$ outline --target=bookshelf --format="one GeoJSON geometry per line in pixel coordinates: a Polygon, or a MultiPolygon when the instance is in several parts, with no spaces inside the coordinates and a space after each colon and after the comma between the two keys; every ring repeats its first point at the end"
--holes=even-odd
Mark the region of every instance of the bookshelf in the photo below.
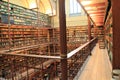
{"type": "Polygon", "coordinates": [[[8,11],[8,2],[4,1],[0,1],[0,12],[1,22],[7,24],[8,24],[8,16],[10,16],[10,24],[22,25],[35,26],[39,26],[37,25],[42,26],[43,26],[43,25],[47,27],[50,25],[51,25],[51,21],[49,16],[47,14],[43,14],[43,13],[32,10],[24,7],[20,6],[10,3],[9,4],[9,14],[8,11]]]}
{"type": "Polygon", "coordinates": [[[9,45],[9,40],[8,27],[7,28],[5,24],[4,26],[0,26],[0,48],[4,49],[5,48],[10,48],[8,47],[9,45]]]}
{"type": "MultiPolygon", "coordinates": [[[[7,30],[8,32],[8,26],[6,25],[0,27],[1,31],[0,35],[4,35],[6,36],[1,37],[1,39],[5,37],[8,42],[8,49],[10,45],[10,48],[14,49],[19,48],[35,45],[40,45],[36,47],[27,48],[15,53],[20,54],[26,54],[43,55],[49,55],[60,56],[60,49],[59,38],[60,32],[58,28],[45,28],[29,26],[21,25],[10,25],[10,39],[7,30]],[[9,38],[11,43],[12,44],[9,44],[9,38]]],[[[25,80],[27,79],[24,75],[28,75],[26,74],[23,75],[23,73],[27,71],[28,71],[30,75],[28,76],[31,77],[31,75],[29,71],[32,69],[32,73],[34,74],[34,71],[45,71],[39,67],[36,68],[37,65],[41,65],[45,62],[50,60],[46,59],[36,58],[31,57],[25,58],[27,57],[13,56],[7,55],[3,55],[1,59],[3,60],[2,65],[1,63],[0,69],[1,71],[4,67],[5,68],[4,72],[6,73],[6,78],[9,79],[13,76],[17,79],[17,78],[22,80],[25,79],[25,80]],[[15,67],[15,69],[12,68],[15,67]],[[17,75],[19,76],[16,76],[17,75]]],[[[67,30],[67,44],[68,52],[69,52],[88,41],[88,37],[87,28],[86,26],[77,26],[73,27],[68,27],[67,30]]],[[[0,50],[3,50],[2,46],[0,44],[0,50]]],[[[7,45],[6,44],[4,49],[7,49],[7,45]]],[[[69,61],[67,62],[71,63],[69,61]]],[[[42,78],[42,76],[39,77],[42,78]]],[[[72,64],[68,64],[70,65],[72,64]]]]}
{"type": "Polygon", "coordinates": [[[67,27],[67,34],[66,32],[67,36],[67,40],[68,52],[73,50],[79,46],[87,42],[88,41],[88,37],[87,26],[75,26],[73,27],[67,27]]]}
{"type": "Polygon", "coordinates": [[[105,40],[106,48],[107,48],[110,59],[112,62],[112,54],[113,40],[113,30],[112,32],[113,25],[112,20],[113,22],[112,17],[112,6],[111,9],[110,8],[109,13],[106,20],[105,25],[105,40]]]}
{"type": "Polygon", "coordinates": [[[12,48],[10,49],[23,47],[27,46],[40,44],[49,43],[51,42],[53,37],[52,36],[51,34],[53,34],[51,30],[52,30],[52,27],[50,31],[50,28],[40,28],[29,26],[16,25],[12,25],[8,26],[10,27],[9,29],[7,25],[2,26],[4,25],[1,25],[0,28],[0,49],[2,50],[12,48]],[[49,36],[48,34],[49,32],[49,36]]]}
{"type": "Polygon", "coordinates": [[[101,49],[105,49],[105,42],[104,35],[104,31],[103,27],[99,27],[97,31],[98,31],[98,36],[99,48],[101,49]]]}

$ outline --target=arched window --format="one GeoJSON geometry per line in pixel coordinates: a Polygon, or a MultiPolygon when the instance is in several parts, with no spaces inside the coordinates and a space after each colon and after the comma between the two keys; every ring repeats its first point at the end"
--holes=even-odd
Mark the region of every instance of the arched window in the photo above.
{"type": "Polygon", "coordinates": [[[78,4],[77,0],[70,0],[70,15],[79,15],[81,12],[81,7],[79,3],[78,4]]]}

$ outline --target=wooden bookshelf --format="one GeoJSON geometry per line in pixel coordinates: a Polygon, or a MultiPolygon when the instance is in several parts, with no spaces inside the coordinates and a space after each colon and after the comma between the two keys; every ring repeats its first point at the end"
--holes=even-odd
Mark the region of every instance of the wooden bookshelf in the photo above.
{"type": "Polygon", "coordinates": [[[68,52],[73,50],[77,47],[78,47],[83,44],[87,42],[88,40],[88,27],[86,26],[74,26],[72,27],[67,27],[67,34],[66,32],[67,36],[67,40],[68,52]]]}
{"type": "Polygon", "coordinates": [[[8,15],[10,17],[10,24],[22,25],[33,26],[48,26],[46,27],[50,26],[51,22],[50,18],[47,14],[43,14],[43,13],[32,10],[18,5],[11,3],[9,3],[9,8],[8,7],[8,2],[4,1],[0,1],[0,14],[1,22],[7,24],[9,22],[8,19],[8,15]],[[8,10],[9,9],[9,13],[8,10]]]}
{"type": "MultiPolygon", "coordinates": [[[[44,28],[29,26],[15,25],[11,25],[10,28],[10,38],[7,38],[7,40],[11,39],[12,45],[14,45],[9,47],[13,48],[10,50],[13,51],[14,54],[32,54],[37,56],[38,55],[45,55],[60,56],[60,52],[59,35],[60,35],[59,30],[58,28],[44,28]]],[[[42,67],[39,66],[43,66],[44,63],[50,60],[48,59],[39,58],[27,57],[13,56],[7,55],[3,55],[1,59],[4,61],[0,67],[0,70],[4,68],[5,68],[4,72],[7,73],[6,78],[9,79],[13,76],[22,80],[26,80],[28,76],[26,76],[28,70],[29,78],[33,78],[34,75],[35,79],[38,77],[36,77],[38,74],[40,80],[41,79],[42,79],[45,74],[50,72],[43,72],[46,71],[53,71],[53,69],[49,70],[46,65],[44,70],[42,67]],[[32,72],[33,74],[31,74],[31,70],[32,72]],[[39,73],[36,72],[37,70],[39,73]],[[19,76],[15,76],[18,75],[19,73],[19,76]],[[41,71],[42,73],[42,74],[40,73],[41,71]],[[13,69],[14,68],[16,69],[13,69]],[[36,73],[36,76],[35,74],[36,73]]],[[[67,30],[67,43],[68,53],[73,50],[80,46],[88,41],[88,37],[87,28],[86,26],[80,26],[76,27],[76,26],[74,27],[68,27],[67,30]]],[[[80,55],[86,53],[88,54],[87,49],[86,51],[84,50],[88,48],[87,46],[86,48],[79,52],[77,52],[82,54],[75,56],[68,60],[68,65],[70,70],[69,71],[69,76],[75,76],[76,72],[77,74],[77,69],[73,74],[72,72],[74,68],[75,70],[76,66],[78,70],[79,69],[83,63],[81,59],[77,61],[75,60],[75,64],[77,65],[73,65],[72,60],[75,59],[77,59],[82,56],[80,55]],[[80,65],[79,63],[80,60],[80,65]],[[78,65],[80,66],[77,66],[78,65]]],[[[6,30],[8,30],[8,28],[7,26],[1,28],[3,32],[2,31],[1,35],[5,35],[3,33],[9,37],[8,32],[6,34],[6,30]]],[[[60,69],[58,70],[54,70],[60,74],[60,69]]],[[[82,57],[83,61],[87,58],[86,57],[82,57]]],[[[58,64],[55,69],[59,67],[60,68],[58,64]]],[[[53,60],[56,62],[59,62],[57,61],[53,60]]],[[[6,44],[5,48],[7,46],[6,44]]],[[[3,38],[2,36],[1,38],[3,38]]]]}
{"type": "Polygon", "coordinates": [[[104,31],[103,27],[99,27],[98,30],[98,36],[99,48],[101,49],[105,49],[105,42],[104,35],[104,31]]]}
{"type": "Polygon", "coordinates": [[[112,20],[113,22],[112,17],[112,6],[111,8],[108,15],[105,23],[105,28],[104,26],[105,30],[105,43],[110,57],[110,60],[112,60],[112,54],[113,40],[113,33],[112,28],[113,30],[113,25],[112,20]]]}
{"type": "Polygon", "coordinates": [[[44,43],[51,42],[53,37],[52,37],[51,33],[53,34],[52,32],[48,32],[50,31],[49,27],[47,30],[47,28],[43,29],[45,28],[40,28],[29,26],[16,25],[12,25],[8,26],[10,27],[9,29],[7,25],[3,25],[5,26],[0,26],[0,45],[1,43],[0,48],[2,50],[10,48],[12,49],[13,48],[17,48],[27,46],[44,43]],[[49,35],[47,34],[50,33],[49,35]]]}

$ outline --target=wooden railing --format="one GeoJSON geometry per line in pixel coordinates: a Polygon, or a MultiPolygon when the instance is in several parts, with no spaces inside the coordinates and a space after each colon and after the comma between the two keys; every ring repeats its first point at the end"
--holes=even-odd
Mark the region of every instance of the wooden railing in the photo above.
{"type": "MultiPolygon", "coordinates": [[[[7,68],[3,71],[6,73],[6,77],[5,78],[16,80],[25,79],[25,80],[29,78],[29,80],[32,80],[33,77],[37,79],[39,77],[40,80],[44,78],[45,74],[48,74],[53,76],[51,77],[59,76],[57,77],[61,78],[61,72],[60,61],[61,57],[59,56],[49,56],[43,55],[27,54],[23,54],[17,53],[17,49],[16,52],[16,54],[14,51],[8,52],[10,51],[4,52],[1,53],[1,54],[4,59],[4,61],[2,61],[6,64],[0,66],[1,70],[0,68],[1,71],[4,66],[4,68],[9,66],[10,67],[9,69],[7,68]],[[53,64],[52,67],[54,64],[54,69],[53,67],[51,71],[50,72],[49,66],[50,68],[51,64],[53,64]],[[50,60],[52,60],[52,62],[46,64],[46,65],[44,64],[50,60]],[[29,72],[32,68],[33,74],[29,74],[31,73],[29,72]],[[24,73],[26,73],[26,77],[21,75],[24,73]],[[16,76],[18,72],[20,74],[21,74],[20,76],[16,76]],[[8,58],[11,60],[7,60],[8,58]],[[23,65],[20,64],[24,63],[23,64],[23,65]],[[39,72],[42,71],[42,73],[39,72]],[[48,72],[46,71],[49,70],[48,72]],[[12,57],[10,58],[8,57],[12,57]],[[49,73],[51,72],[51,74],[49,73]],[[28,72],[25,72],[26,71],[28,72]]],[[[76,76],[78,72],[81,68],[83,64],[86,60],[87,58],[91,53],[91,52],[95,45],[97,41],[97,38],[95,38],[90,41],[86,43],[72,51],[67,54],[68,68],[68,76],[69,80],[73,80],[75,76],[76,76]]]]}
{"type": "Polygon", "coordinates": [[[95,38],[90,41],[86,43],[74,50],[69,53],[68,54],[67,58],[68,56],[68,76],[69,78],[67,79],[73,80],[77,74],[78,72],[81,68],[88,57],[90,55],[92,55],[91,52],[95,45],[97,41],[97,39],[95,38]]]}

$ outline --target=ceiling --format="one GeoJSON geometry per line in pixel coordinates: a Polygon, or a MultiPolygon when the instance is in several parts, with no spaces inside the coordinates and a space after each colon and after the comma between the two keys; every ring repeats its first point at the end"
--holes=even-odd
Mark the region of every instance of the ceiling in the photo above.
{"type": "Polygon", "coordinates": [[[107,0],[78,0],[80,3],[84,8],[88,14],[89,15],[96,25],[97,26],[103,26],[104,22],[104,19],[106,14],[107,4],[107,0]]]}
{"type": "Polygon", "coordinates": [[[28,3],[30,7],[28,8],[33,8],[33,9],[37,7],[38,7],[40,12],[47,14],[50,16],[52,16],[56,14],[54,10],[54,5],[55,5],[53,0],[25,0],[29,2],[28,3]]]}

